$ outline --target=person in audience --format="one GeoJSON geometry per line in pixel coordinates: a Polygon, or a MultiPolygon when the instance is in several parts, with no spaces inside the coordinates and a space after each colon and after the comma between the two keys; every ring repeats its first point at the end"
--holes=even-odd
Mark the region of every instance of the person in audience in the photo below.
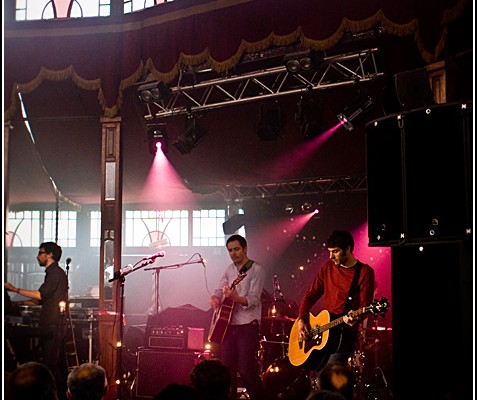
{"type": "Polygon", "coordinates": [[[310,393],[306,399],[307,400],[346,400],[346,398],[340,393],[335,391],[325,390],[320,389],[310,393]]]}
{"type": "Polygon", "coordinates": [[[209,360],[204,360],[194,366],[190,375],[191,386],[197,390],[204,400],[230,400],[231,376],[230,370],[220,359],[211,359],[209,360]]]}
{"type": "Polygon", "coordinates": [[[67,380],[67,398],[70,400],[102,400],[107,392],[108,384],[105,369],[99,365],[91,363],[84,363],[70,371],[67,380]]]}
{"type": "Polygon", "coordinates": [[[170,383],[160,390],[154,398],[154,400],[201,400],[196,390],[191,386],[186,384],[170,383]]]}
{"type": "Polygon", "coordinates": [[[320,372],[318,376],[318,387],[322,390],[328,390],[341,393],[347,400],[353,400],[354,381],[354,377],[352,372],[347,365],[337,362],[332,363],[328,363],[320,372]]]}
{"type": "Polygon", "coordinates": [[[56,383],[52,372],[45,364],[34,361],[23,363],[13,371],[9,377],[6,389],[5,398],[9,400],[58,400],[56,383]]]}

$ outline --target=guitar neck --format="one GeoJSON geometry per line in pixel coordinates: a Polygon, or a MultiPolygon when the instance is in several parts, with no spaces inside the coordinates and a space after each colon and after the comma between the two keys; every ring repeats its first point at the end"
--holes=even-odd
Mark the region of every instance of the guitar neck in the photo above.
{"type": "MultiPolygon", "coordinates": [[[[319,331],[320,333],[327,330],[339,325],[344,322],[343,316],[340,317],[330,322],[319,327],[319,331]]],[[[358,316],[366,312],[366,306],[351,312],[351,315],[353,318],[358,316]]]]}

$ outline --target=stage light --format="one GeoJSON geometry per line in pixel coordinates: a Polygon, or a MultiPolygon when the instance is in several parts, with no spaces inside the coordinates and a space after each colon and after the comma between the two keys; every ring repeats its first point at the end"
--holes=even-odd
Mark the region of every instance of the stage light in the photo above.
{"type": "Polygon", "coordinates": [[[294,208],[292,204],[286,204],[285,209],[285,211],[291,214],[294,212],[294,208]]]}
{"type": "Polygon", "coordinates": [[[177,138],[173,144],[176,148],[181,154],[185,154],[190,153],[192,149],[196,147],[201,140],[202,140],[206,133],[203,129],[198,126],[195,116],[188,116],[186,124],[188,127],[184,133],[177,137],[177,138]]]}
{"type": "Polygon", "coordinates": [[[358,95],[358,97],[348,106],[344,109],[342,113],[337,114],[337,118],[341,123],[348,131],[352,131],[354,129],[354,125],[351,121],[355,121],[355,123],[368,112],[373,105],[373,101],[371,97],[367,95],[358,95]]]}
{"type": "Polygon", "coordinates": [[[147,103],[156,101],[163,100],[170,94],[170,90],[167,85],[163,82],[159,81],[154,82],[146,83],[138,87],[137,92],[139,99],[143,102],[147,103]]]}
{"type": "Polygon", "coordinates": [[[287,71],[292,74],[295,74],[301,71],[305,71],[316,70],[323,62],[323,57],[319,56],[315,51],[309,50],[302,50],[286,55],[283,60],[285,64],[287,71]]]}
{"type": "Polygon", "coordinates": [[[310,96],[302,96],[297,105],[297,110],[295,115],[295,119],[300,125],[302,135],[306,138],[312,138],[318,136],[324,132],[324,121],[322,108],[316,99],[310,96]]]}
{"type": "Polygon", "coordinates": [[[163,153],[166,154],[168,150],[168,136],[166,126],[166,124],[152,124],[147,126],[146,125],[149,152],[154,155],[156,154],[159,147],[163,153]]]}
{"type": "Polygon", "coordinates": [[[256,133],[259,138],[264,141],[268,141],[275,140],[279,135],[280,131],[284,124],[282,111],[280,109],[278,102],[270,108],[266,108],[262,106],[260,114],[260,119],[257,128],[256,133]]]}

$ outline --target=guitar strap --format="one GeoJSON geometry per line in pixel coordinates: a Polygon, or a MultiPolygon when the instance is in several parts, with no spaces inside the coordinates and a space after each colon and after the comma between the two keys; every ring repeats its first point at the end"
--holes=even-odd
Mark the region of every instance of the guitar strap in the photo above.
{"type": "Polygon", "coordinates": [[[362,264],[360,261],[358,261],[356,267],[355,273],[347,296],[347,300],[344,308],[343,315],[347,314],[351,309],[351,305],[353,297],[353,295],[358,293],[358,288],[357,286],[361,268],[362,264]]]}
{"type": "Polygon", "coordinates": [[[246,264],[245,263],[239,271],[239,274],[242,274],[246,272],[253,265],[254,261],[255,260],[248,260],[246,264]]]}

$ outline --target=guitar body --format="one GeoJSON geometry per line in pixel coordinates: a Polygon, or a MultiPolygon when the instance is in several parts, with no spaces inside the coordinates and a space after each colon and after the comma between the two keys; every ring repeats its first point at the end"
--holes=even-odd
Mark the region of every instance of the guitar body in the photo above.
{"type": "MultiPolygon", "coordinates": [[[[221,344],[225,335],[228,326],[230,322],[231,317],[235,302],[226,296],[222,301],[222,302],[219,308],[214,312],[209,330],[208,339],[209,341],[221,344]]],[[[245,277],[247,273],[239,273],[238,277],[234,280],[229,289],[234,289],[236,285],[240,283],[245,277]]]]}
{"type": "MultiPolygon", "coordinates": [[[[311,335],[305,340],[300,343],[298,333],[298,320],[295,320],[290,332],[289,339],[288,355],[290,363],[295,366],[311,367],[318,368],[322,365],[327,362],[330,354],[337,350],[341,337],[341,330],[337,328],[331,330],[327,329],[314,335],[311,335]]],[[[316,316],[310,313],[309,318],[310,326],[315,328],[331,323],[331,315],[327,310],[323,310],[316,316]]]]}
{"type": "MultiPolygon", "coordinates": [[[[291,364],[297,366],[311,367],[317,369],[321,368],[327,361],[332,353],[336,352],[341,344],[342,328],[337,327],[344,323],[343,316],[339,317],[331,314],[328,310],[323,310],[316,317],[309,313],[309,322],[310,328],[307,337],[302,341],[299,340],[298,326],[298,318],[294,323],[291,329],[289,337],[288,357],[291,364]]],[[[379,313],[383,315],[389,307],[389,303],[387,299],[382,297],[380,301],[376,300],[370,305],[349,312],[348,316],[354,318],[367,313],[375,314],[379,313]]],[[[348,329],[347,327],[342,329],[348,329]]]]}
{"type": "Polygon", "coordinates": [[[228,326],[231,318],[233,309],[235,302],[230,300],[229,298],[225,298],[221,305],[214,313],[209,331],[208,338],[209,341],[221,344],[225,335],[228,326]]]}

